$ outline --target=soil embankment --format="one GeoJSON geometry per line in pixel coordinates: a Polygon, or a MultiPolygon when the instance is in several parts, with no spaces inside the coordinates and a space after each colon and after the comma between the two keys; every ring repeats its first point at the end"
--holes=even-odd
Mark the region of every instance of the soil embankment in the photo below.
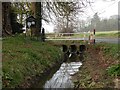
{"type": "MultiPolygon", "coordinates": [[[[75,84],[75,88],[115,88],[116,86],[116,84],[118,85],[118,81],[117,83],[116,82],[114,82],[116,78],[117,77],[108,75],[107,71],[108,67],[112,66],[113,65],[118,64],[118,60],[119,62],[118,58],[117,60],[112,57],[114,56],[107,55],[104,53],[105,47],[103,46],[95,46],[89,45],[87,51],[85,53],[83,64],[83,65],[80,69],[80,70],[77,74],[73,76],[73,80],[75,84]]],[[[117,78],[119,78],[118,76],[117,78]]]]}

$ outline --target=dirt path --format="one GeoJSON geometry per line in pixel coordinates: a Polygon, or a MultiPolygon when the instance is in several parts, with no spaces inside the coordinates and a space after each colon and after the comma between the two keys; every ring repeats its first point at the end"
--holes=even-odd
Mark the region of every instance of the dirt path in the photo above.
{"type": "Polygon", "coordinates": [[[117,61],[109,57],[107,57],[103,54],[102,49],[101,47],[94,48],[93,46],[89,46],[89,47],[85,53],[85,57],[83,62],[83,66],[80,69],[79,73],[78,73],[74,76],[73,77],[73,81],[74,81],[76,85],[75,87],[78,88],[114,88],[115,86],[114,81],[114,77],[109,76],[107,73],[106,69],[113,64],[117,63],[117,61]]]}

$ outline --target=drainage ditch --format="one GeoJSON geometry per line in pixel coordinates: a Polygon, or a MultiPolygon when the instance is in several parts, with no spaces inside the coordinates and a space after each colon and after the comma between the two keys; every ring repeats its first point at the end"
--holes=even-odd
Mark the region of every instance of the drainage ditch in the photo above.
{"type": "Polygon", "coordinates": [[[64,61],[59,68],[55,73],[53,73],[52,77],[51,77],[47,80],[46,81],[44,85],[43,84],[43,88],[46,88],[44,89],[49,88],[74,88],[74,84],[71,79],[73,77],[71,76],[78,72],[80,67],[81,67],[82,64],[83,54],[86,48],[86,47],[85,45],[81,45],[78,47],[75,45],[70,45],[69,47],[66,45],[62,45],[62,49],[64,58],[63,58],[64,60],[62,61],[64,61]]]}

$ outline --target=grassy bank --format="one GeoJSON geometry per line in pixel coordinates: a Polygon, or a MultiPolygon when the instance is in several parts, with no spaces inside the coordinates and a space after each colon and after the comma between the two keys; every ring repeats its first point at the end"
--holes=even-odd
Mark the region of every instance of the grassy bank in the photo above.
{"type": "Polygon", "coordinates": [[[37,41],[33,41],[29,39],[25,39],[24,37],[18,36],[16,37],[10,37],[4,38],[3,43],[2,53],[3,67],[3,88],[6,87],[16,87],[21,84],[28,79],[29,79],[34,76],[39,75],[45,71],[46,69],[52,67],[59,59],[60,61],[60,54],[61,52],[59,48],[55,46],[51,46],[53,45],[46,43],[48,42],[42,43],[37,41]]]}
{"type": "Polygon", "coordinates": [[[111,38],[116,38],[120,37],[120,32],[116,31],[105,31],[103,32],[96,32],[96,37],[100,37],[111,38]]]}
{"type": "Polygon", "coordinates": [[[102,50],[105,56],[109,56],[112,57],[112,58],[117,60],[120,59],[119,54],[120,54],[119,47],[120,49],[120,44],[116,44],[108,43],[99,43],[95,45],[94,48],[96,49],[97,48],[101,48],[101,52],[102,50]]]}
{"type": "MultiPolygon", "coordinates": [[[[97,32],[96,30],[95,37],[98,38],[116,38],[120,37],[120,32],[116,31],[105,31],[97,32]]],[[[79,34],[71,36],[71,37],[78,38],[83,38],[84,37],[84,33],[80,33],[82,34],[79,34]]],[[[85,37],[88,38],[89,37],[89,33],[85,33],[85,37]]]]}
{"type": "Polygon", "coordinates": [[[120,76],[120,54],[119,47],[120,49],[120,44],[113,44],[103,43],[101,44],[96,45],[96,48],[101,48],[101,50],[106,58],[107,60],[108,57],[113,59],[117,61],[119,63],[113,64],[115,65],[110,65],[107,70],[108,74],[112,76],[117,76],[115,77],[120,76]]]}
{"type": "Polygon", "coordinates": [[[84,59],[83,62],[83,66],[81,67],[79,72],[75,75],[74,74],[73,80],[76,86],[74,87],[79,88],[114,88],[116,84],[116,82],[114,82],[116,78],[120,78],[120,66],[119,61],[120,63],[120,58],[119,53],[120,55],[118,44],[112,44],[102,43],[98,43],[100,44],[92,45],[88,45],[88,49],[85,53],[84,59]]]}

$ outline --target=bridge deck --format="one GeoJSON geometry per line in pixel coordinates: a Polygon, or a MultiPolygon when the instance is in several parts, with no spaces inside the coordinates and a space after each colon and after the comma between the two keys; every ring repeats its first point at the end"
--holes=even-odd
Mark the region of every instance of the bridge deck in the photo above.
{"type": "Polygon", "coordinates": [[[46,41],[53,40],[59,40],[57,41],[62,40],[86,40],[87,41],[89,39],[85,38],[86,39],[80,38],[71,38],[69,39],[45,39],[46,41]]]}

